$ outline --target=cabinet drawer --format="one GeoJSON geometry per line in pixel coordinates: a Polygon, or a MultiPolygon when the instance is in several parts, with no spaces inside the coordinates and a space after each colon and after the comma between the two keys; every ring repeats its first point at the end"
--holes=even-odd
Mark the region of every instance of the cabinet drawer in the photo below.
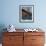
{"type": "Polygon", "coordinates": [[[43,44],[44,42],[44,36],[32,36],[32,43],[35,44],[43,44]]]}
{"type": "Polygon", "coordinates": [[[44,36],[44,32],[26,32],[25,31],[24,36],[32,36],[30,35],[35,36],[44,36]]]}
{"type": "Polygon", "coordinates": [[[23,43],[18,43],[20,44],[16,43],[18,44],[14,43],[10,44],[11,43],[5,44],[3,42],[2,46],[23,46],[23,43]]]}
{"type": "Polygon", "coordinates": [[[23,32],[4,32],[3,35],[6,36],[23,36],[23,32]]]}
{"type": "Polygon", "coordinates": [[[44,46],[44,44],[32,44],[32,46],[44,46]]]}

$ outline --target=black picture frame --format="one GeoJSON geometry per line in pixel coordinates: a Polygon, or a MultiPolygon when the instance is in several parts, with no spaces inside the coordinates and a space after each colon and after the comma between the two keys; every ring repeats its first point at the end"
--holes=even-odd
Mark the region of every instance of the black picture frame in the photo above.
{"type": "Polygon", "coordinates": [[[33,22],[34,22],[34,5],[19,5],[19,21],[23,23],[28,22],[26,23],[33,22]]]}

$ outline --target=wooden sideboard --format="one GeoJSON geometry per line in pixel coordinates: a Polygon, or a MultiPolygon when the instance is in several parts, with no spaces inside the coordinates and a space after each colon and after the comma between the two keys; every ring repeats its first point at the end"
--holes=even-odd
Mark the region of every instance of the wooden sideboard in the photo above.
{"type": "Polygon", "coordinates": [[[44,38],[45,34],[44,32],[3,32],[3,40],[2,45],[5,46],[44,46],[44,43],[45,39],[44,41],[45,37],[44,38]]]}

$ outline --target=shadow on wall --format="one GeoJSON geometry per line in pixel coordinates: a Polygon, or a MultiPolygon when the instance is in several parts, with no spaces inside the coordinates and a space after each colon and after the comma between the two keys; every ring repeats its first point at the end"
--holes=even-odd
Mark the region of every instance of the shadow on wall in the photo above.
{"type": "Polygon", "coordinates": [[[4,24],[0,24],[0,43],[2,43],[2,36],[3,36],[2,32],[4,32],[7,31],[2,29],[6,28],[4,24]]]}

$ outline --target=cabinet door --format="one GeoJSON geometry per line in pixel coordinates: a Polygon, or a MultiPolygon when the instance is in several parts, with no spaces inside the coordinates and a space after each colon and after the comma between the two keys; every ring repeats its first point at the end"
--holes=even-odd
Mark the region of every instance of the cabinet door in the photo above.
{"type": "Polygon", "coordinates": [[[15,35],[11,35],[5,36],[3,38],[3,46],[23,46],[23,35],[17,35],[19,34],[15,35]]]}
{"type": "Polygon", "coordinates": [[[32,36],[32,46],[44,46],[44,36],[32,36]]]}
{"type": "Polygon", "coordinates": [[[26,32],[25,34],[24,32],[24,46],[44,46],[44,35],[39,33],[38,34],[33,32],[33,33],[26,32]]]}
{"type": "Polygon", "coordinates": [[[24,46],[32,46],[32,36],[30,35],[26,35],[29,33],[25,33],[24,36],[24,46]]]}

